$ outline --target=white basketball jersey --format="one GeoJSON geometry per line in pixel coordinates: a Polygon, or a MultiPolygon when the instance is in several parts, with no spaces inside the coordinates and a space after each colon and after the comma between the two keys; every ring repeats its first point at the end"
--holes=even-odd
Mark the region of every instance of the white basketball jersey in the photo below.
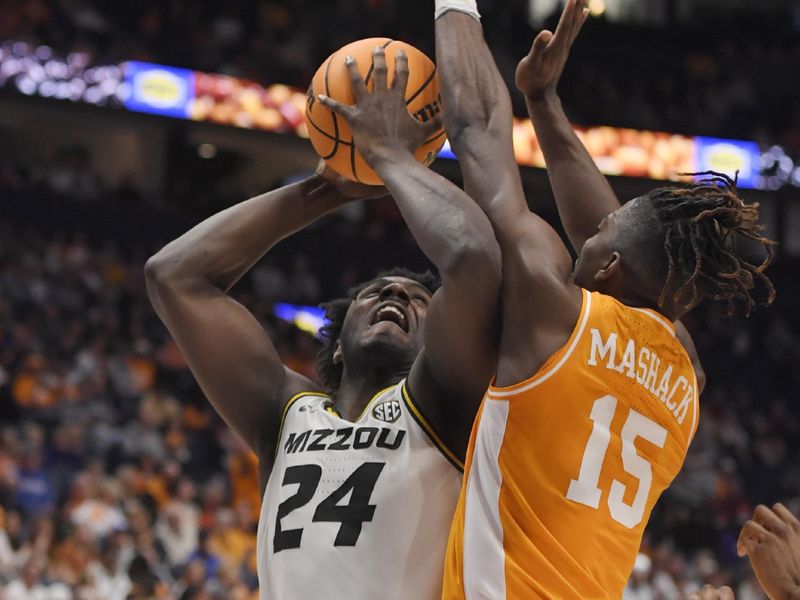
{"type": "Polygon", "coordinates": [[[375,395],[356,422],[345,421],[332,410],[329,396],[316,393],[300,393],[285,406],[275,463],[263,499],[258,530],[257,558],[261,600],[424,600],[441,598],[444,556],[451,522],[460,490],[463,465],[438,440],[401,382],[375,395]]]}

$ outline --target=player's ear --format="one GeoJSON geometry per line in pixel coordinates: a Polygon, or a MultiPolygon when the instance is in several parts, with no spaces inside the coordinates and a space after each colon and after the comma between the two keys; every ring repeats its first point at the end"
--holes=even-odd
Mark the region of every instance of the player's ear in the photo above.
{"type": "Polygon", "coordinates": [[[334,364],[338,364],[342,363],[343,357],[342,359],[342,354],[340,340],[337,340],[334,345],[334,351],[332,359],[334,364]]]}
{"type": "Polygon", "coordinates": [[[619,252],[614,251],[609,257],[602,268],[597,271],[594,277],[595,282],[599,282],[611,279],[619,274],[621,264],[619,252]]]}

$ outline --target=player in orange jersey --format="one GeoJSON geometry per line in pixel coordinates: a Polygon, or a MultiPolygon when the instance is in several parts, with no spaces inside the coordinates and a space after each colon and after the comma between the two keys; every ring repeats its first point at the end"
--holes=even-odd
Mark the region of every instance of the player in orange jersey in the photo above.
{"type": "MultiPolygon", "coordinates": [[[[558,598],[620,598],[653,505],[681,467],[698,422],[698,383],[691,359],[676,336],[675,321],[707,297],[743,301],[748,311],[756,303],[750,293],[756,281],[765,284],[770,300],[774,292],[763,272],[770,260],[770,242],[760,235],[757,206],[743,203],[729,179],[713,173],[696,188],[661,188],[620,207],[580,145],[568,142],[553,122],[548,141],[543,141],[555,194],[567,231],[580,254],[574,268],[566,247],[552,228],[527,208],[513,152],[510,98],[484,41],[474,1],[436,0],[437,63],[441,76],[445,126],[464,173],[467,189],[491,220],[503,255],[503,326],[496,380],[487,393],[473,429],[462,491],[449,540],[443,597],[448,599],[558,598]],[[739,239],[747,237],[766,249],[766,260],[754,265],[735,245],[739,239]]],[[[554,90],[571,45],[586,17],[585,2],[569,0],[556,33],[543,32],[518,70],[518,84],[525,91],[554,90]]]]}

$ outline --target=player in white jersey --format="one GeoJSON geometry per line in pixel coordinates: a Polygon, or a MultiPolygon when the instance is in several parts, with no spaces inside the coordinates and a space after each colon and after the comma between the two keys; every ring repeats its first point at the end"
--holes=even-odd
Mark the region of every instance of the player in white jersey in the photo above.
{"type": "Polygon", "coordinates": [[[252,315],[226,292],[275,243],[347,201],[386,193],[340,180],[323,170],[309,179],[256,197],[211,217],[162,249],[146,265],[148,291],[153,305],[182,350],[198,382],[218,412],[258,455],[265,492],[258,532],[258,565],[262,600],[439,598],[447,533],[459,491],[460,473],[472,422],[495,365],[495,320],[500,281],[500,254],[490,224],[476,204],[458,188],[418,163],[408,149],[418,147],[432,130],[409,115],[403,98],[408,61],[398,54],[395,81],[389,86],[383,50],[374,54],[374,93],[368,93],[353,64],[349,65],[358,108],[334,107],[350,124],[358,150],[383,179],[420,247],[439,271],[442,283],[436,291],[428,280],[404,273],[386,275],[359,287],[349,297],[328,304],[327,344],[320,357],[321,382],[313,382],[283,365],[272,343],[252,315]]]}
{"type": "Polygon", "coordinates": [[[428,585],[441,580],[442,563],[454,505],[461,483],[459,459],[448,460],[430,439],[402,382],[378,393],[354,423],[344,422],[331,408],[328,395],[300,394],[287,406],[274,471],[284,476],[269,479],[259,525],[259,578],[275,590],[291,590],[297,598],[365,598],[400,599],[433,597],[428,585]],[[309,564],[314,564],[313,575],[309,577],[309,564]],[[301,547],[303,560],[296,558],[301,547]]]}

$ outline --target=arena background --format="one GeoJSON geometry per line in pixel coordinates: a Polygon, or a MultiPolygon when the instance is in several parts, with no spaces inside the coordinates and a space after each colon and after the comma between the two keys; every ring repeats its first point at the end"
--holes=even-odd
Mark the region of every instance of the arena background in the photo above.
{"type": "MultiPolygon", "coordinates": [[[[259,505],[255,459],[212,411],[146,299],[142,270],[145,259],[161,245],[214,211],[308,174],[317,164],[302,123],[304,92],[317,65],[342,44],[364,37],[390,36],[433,54],[432,2],[417,0],[261,0],[195,1],[1,0],[0,5],[0,599],[256,598],[255,529],[259,505]]],[[[736,558],[735,537],[756,504],[781,500],[800,513],[800,420],[795,402],[800,378],[800,278],[800,95],[800,3],[796,0],[591,0],[593,15],[575,46],[561,89],[566,108],[621,199],[633,198],[687,165],[739,171],[745,199],[760,202],[770,235],[781,243],[771,274],[779,294],[773,308],[725,320],[717,306],[703,306],[687,319],[708,376],[700,427],[683,471],[656,508],[626,598],[681,598],[702,583],[731,584],[741,599],[762,598],[746,560],[736,558]]],[[[281,244],[238,285],[234,293],[261,319],[290,367],[311,375],[317,343],[312,333],[319,317],[308,309],[386,266],[426,266],[391,201],[352,205],[281,244]]],[[[558,0],[489,0],[479,3],[488,40],[508,81],[536,30],[554,22],[558,0]]],[[[514,93],[518,118],[514,140],[530,206],[557,226],[550,189],[541,163],[519,94],[514,93]]],[[[458,182],[457,163],[441,157],[432,167],[458,182]]]]}

